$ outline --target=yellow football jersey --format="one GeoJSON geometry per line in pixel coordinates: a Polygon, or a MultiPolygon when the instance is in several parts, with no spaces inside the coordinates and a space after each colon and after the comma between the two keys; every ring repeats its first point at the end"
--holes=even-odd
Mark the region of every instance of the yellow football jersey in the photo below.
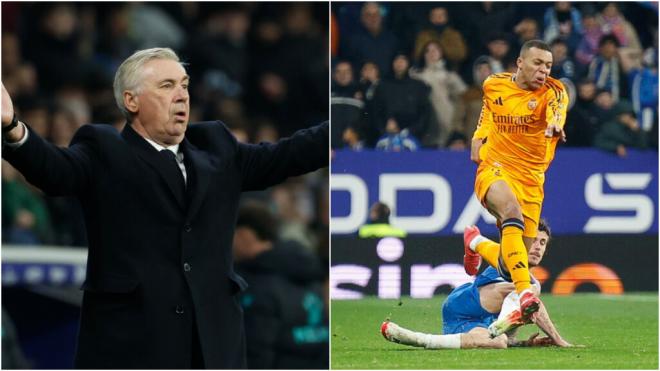
{"type": "Polygon", "coordinates": [[[487,139],[480,152],[481,160],[492,166],[503,166],[518,179],[533,184],[543,184],[545,171],[554,157],[558,137],[546,138],[545,131],[548,125],[555,124],[563,128],[568,104],[568,96],[560,80],[548,77],[544,85],[533,91],[519,88],[515,82],[515,73],[501,73],[488,76],[483,85],[484,95],[482,109],[478,125],[473,138],[487,139]]]}

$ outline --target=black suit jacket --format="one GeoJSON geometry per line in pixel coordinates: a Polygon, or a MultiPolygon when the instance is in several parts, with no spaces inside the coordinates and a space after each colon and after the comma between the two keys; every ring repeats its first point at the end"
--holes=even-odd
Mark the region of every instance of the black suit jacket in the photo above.
{"type": "Polygon", "coordinates": [[[113,127],[102,125],[85,125],[78,130],[69,148],[62,149],[48,143],[30,130],[28,141],[17,149],[3,148],[3,156],[32,183],[50,195],[76,195],[82,204],[89,241],[89,250],[75,366],[79,368],[189,368],[191,364],[192,324],[196,321],[206,368],[245,368],[245,344],[242,314],[235,295],[247,286],[233,271],[232,242],[240,192],[263,189],[282,181],[287,177],[303,174],[328,165],[328,123],[301,131],[275,144],[250,145],[239,143],[220,121],[191,124],[181,145],[188,176],[187,200],[177,196],[164,168],[168,165],[153,147],[127,125],[120,135],[113,127]]]}

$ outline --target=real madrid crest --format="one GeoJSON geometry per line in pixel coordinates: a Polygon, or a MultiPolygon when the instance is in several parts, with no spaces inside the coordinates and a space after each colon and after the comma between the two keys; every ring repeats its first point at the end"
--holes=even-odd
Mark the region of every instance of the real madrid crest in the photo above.
{"type": "Polygon", "coordinates": [[[534,98],[532,98],[528,103],[528,109],[533,111],[537,106],[537,100],[534,98]]]}

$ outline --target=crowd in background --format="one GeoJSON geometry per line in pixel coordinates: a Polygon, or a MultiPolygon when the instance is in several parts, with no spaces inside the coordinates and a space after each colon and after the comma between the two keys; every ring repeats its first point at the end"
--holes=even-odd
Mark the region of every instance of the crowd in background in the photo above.
{"type": "Polygon", "coordinates": [[[476,127],[482,104],[482,83],[491,73],[516,72],[516,61],[521,45],[527,40],[542,39],[551,46],[554,62],[550,76],[562,80],[571,100],[566,122],[567,146],[602,148],[625,158],[628,148],[658,148],[658,4],[651,2],[602,3],[592,2],[429,2],[412,4],[367,2],[363,3],[333,3],[331,16],[332,80],[331,90],[332,148],[373,149],[387,151],[413,151],[423,148],[447,148],[453,150],[466,150],[476,127]]]}

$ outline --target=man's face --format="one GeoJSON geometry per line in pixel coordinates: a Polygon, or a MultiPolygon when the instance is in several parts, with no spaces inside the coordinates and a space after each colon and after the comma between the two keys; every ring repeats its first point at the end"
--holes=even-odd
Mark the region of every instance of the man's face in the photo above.
{"type": "Polygon", "coordinates": [[[137,94],[132,101],[135,105],[135,110],[130,109],[135,113],[134,122],[140,125],[151,139],[161,144],[170,145],[180,143],[183,139],[189,119],[189,96],[188,91],[189,77],[183,67],[177,61],[165,59],[154,59],[144,65],[142,71],[142,78],[137,94]]]}
{"type": "Polygon", "coordinates": [[[380,32],[382,21],[379,5],[375,3],[368,3],[363,6],[361,15],[361,19],[363,24],[366,29],[372,33],[376,33],[380,32]]]}
{"type": "Polygon", "coordinates": [[[353,79],[352,66],[348,63],[343,62],[338,64],[335,68],[335,80],[339,86],[348,86],[352,81],[353,79]]]}
{"type": "Polygon", "coordinates": [[[610,41],[606,41],[600,48],[600,53],[603,58],[609,59],[617,55],[617,46],[614,42],[610,41]]]}
{"type": "Polygon", "coordinates": [[[370,63],[365,63],[363,67],[362,66],[361,75],[362,79],[368,80],[372,82],[378,81],[379,77],[379,72],[377,66],[373,63],[368,62],[370,63]]]}
{"type": "Polygon", "coordinates": [[[437,62],[442,58],[442,52],[438,44],[437,44],[433,42],[427,45],[424,55],[425,59],[427,65],[436,63],[437,62]]]}
{"type": "Polygon", "coordinates": [[[506,56],[509,50],[509,45],[506,41],[502,40],[494,40],[489,42],[487,46],[489,50],[490,55],[496,59],[500,60],[506,56]]]}
{"type": "Polygon", "coordinates": [[[404,56],[400,55],[395,58],[393,62],[393,70],[396,76],[402,76],[406,74],[408,69],[409,65],[408,59],[404,56]]]}
{"type": "Polygon", "coordinates": [[[614,103],[611,93],[607,91],[603,91],[603,92],[598,93],[595,99],[595,101],[596,105],[602,109],[607,110],[611,109],[613,107],[614,103]]]}
{"type": "Polygon", "coordinates": [[[447,23],[448,21],[448,17],[447,10],[444,8],[440,7],[436,7],[431,10],[429,18],[430,22],[434,25],[443,25],[447,23]]]}
{"type": "Polygon", "coordinates": [[[528,253],[528,260],[530,266],[538,266],[543,258],[549,239],[548,234],[544,231],[538,231],[538,233],[532,244],[532,245],[528,253]]]}
{"type": "Polygon", "coordinates": [[[563,61],[566,57],[568,53],[567,47],[565,44],[561,43],[556,43],[550,48],[552,49],[552,53],[554,60],[559,61],[563,61]]]}
{"type": "Polygon", "coordinates": [[[578,94],[581,99],[588,100],[593,100],[595,96],[596,91],[596,87],[594,83],[590,82],[588,83],[584,83],[579,85],[578,88],[578,94]]]}
{"type": "Polygon", "coordinates": [[[522,86],[529,90],[535,90],[540,88],[545,82],[550,73],[552,67],[553,59],[552,52],[534,47],[532,47],[524,52],[517,60],[518,73],[516,77],[521,86],[522,86]]]}

